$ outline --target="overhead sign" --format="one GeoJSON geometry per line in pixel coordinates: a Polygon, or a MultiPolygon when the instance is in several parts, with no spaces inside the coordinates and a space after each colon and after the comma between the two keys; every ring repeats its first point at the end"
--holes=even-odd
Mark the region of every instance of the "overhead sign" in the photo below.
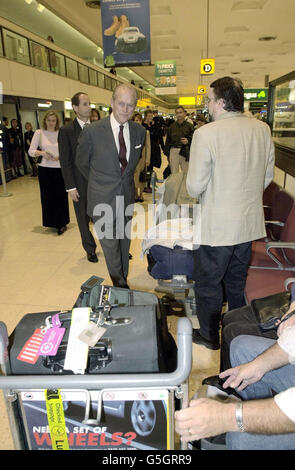
{"type": "Polygon", "coordinates": [[[201,59],[200,64],[200,71],[201,75],[215,74],[215,59],[205,58],[207,59],[201,59]]]}
{"type": "Polygon", "coordinates": [[[140,65],[150,65],[151,60],[150,47],[150,17],[149,0],[100,0],[103,41],[104,57],[104,67],[110,67],[140,65]]]}
{"type": "Polygon", "coordinates": [[[165,60],[163,61],[157,61],[155,64],[155,70],[156,94],[176,94],[176,60],[165,60]]]}
{"type": "Polygon", "coordinates": [[[194,105],[196,104],[196,97],[179,97],[179,105],[185,106],[194,105]]]}
{"type": "Polygon", "coordinates": [[[207,92],[207,87],[204,85],[200,85],[199,84],[197,93],[200,94],[206,94],[207,92]]]}
{"type": "Polygon", "coordinates": [[[197,95],[196,100],[196,104],[197,106],[201,106],[203,105],[204,97],[203,95],[197,95]]]}
{"type": "Polygon", "coordinates": [[[264,88],[258,89],[251,88],[249,89],[244,89],[244,99],[247,101],[268,101],[268,88],[264,88]]]}

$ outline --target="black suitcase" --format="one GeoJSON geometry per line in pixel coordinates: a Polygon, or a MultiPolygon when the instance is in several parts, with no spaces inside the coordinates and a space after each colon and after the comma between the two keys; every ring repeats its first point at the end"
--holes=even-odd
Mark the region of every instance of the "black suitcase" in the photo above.
{"type": "MultiPolygon", "coordinates": [[[[111,374],[172,372],[176,367],[177,349],[174,340],[168,331],[166,318],[159,307],[157,297],[152,294],[142,293],[149,296],[150,305],[138,305],[116,306],[120,304],[112,299],[118,295],[117,289],[112,288],[108,299],[114,306],[109,310],[110,320],[107,326],[107,330],[94,347],[89,347],[88,360],[86,373],[93,374],[111,374]],[[121,322],[122,319],[129,319],[128,323],[121,322]]],[[[71,370],[64,370],[64,362],[71,321],[71,312],[60,313],[59,318],[66,331],[57,353],[55,356],[39,356],[35,364],[18,360],[24,346],[38,328],[46,324],[46,318],[59,312],[34,313],[25,315],[15,329],[10,338],[10,353],[11,371],[13,375],[72,374],[71,370]]],[[[100,286],[98,299],[98,289],[92,289],[97,286],[97,278],[95,278],[91,289],[85,287],[85,283],[74,307],[87,307],[90,301],[92,310],[90,319],[96,321],[102,312],[101,295],[104,290],[109,291],[105,286],[100,286]]],[[[138,298],[137,292],[119,288],[119,294],[128,300],[138,298]]]]}

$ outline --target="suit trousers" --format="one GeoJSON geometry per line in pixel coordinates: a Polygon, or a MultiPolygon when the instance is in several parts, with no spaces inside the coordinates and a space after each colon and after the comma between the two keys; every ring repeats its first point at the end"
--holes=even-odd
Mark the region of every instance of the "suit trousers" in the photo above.
{"type": "Polygon", "coordinates": [[[214,247],[206,245],[201,245],[194,253],[194,267],[193,278],[195,282],[195,290],[197,311],[197,315],[200,326],[200,332],[203,337],[211,341],[215,342],[219,341],[219,326],[224,296],[224,290],[228,304],[228,311],[245,305],[244,291],[249,263],[251,255],[251,241],[233,246],[220,246],[214,247]]]}
{"type": "MultiPolygon", "coordinates": [[[[127,283],[127,279],[129,267],[129,252],[131,240],[130,237],[130,229],[126,228],[131,226],[131,224],[132,217],[121,215],[114,220],[113,225],[113,237],[107,236],[103,237],[98,235],[105,258],[109,274],[114,286],[124,288],[128,287],[127,283]],[[119,230],[116,229],[120,226],[119,230]]],[[[99,217],[94,217],[95,226],[99,221],[99,217]]],[[[97,234],[100,231],[96,230],[97,234]]]]}
{"type": "Polygon", "coordinates": [[[78,202],[73,201],[76,217],[81,237],[83,249],[88,253],[94,253],[96,250],[96,243],[92,234],[90,230],[89,226],[91,219],[87,213],[87,184],[86,180],[82,184],[78,184],[79,199],[78,202]]]}

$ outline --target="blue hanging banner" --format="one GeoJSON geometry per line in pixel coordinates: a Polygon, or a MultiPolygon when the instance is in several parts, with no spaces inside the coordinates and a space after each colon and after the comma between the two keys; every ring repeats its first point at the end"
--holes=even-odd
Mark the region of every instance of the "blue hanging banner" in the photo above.
{"type": "Polygon", "coordinates": [[[150,15],[149,0],[101,0],[101,13],[104,55],[104,67],[151,65],[150,40],[150,15]]]}

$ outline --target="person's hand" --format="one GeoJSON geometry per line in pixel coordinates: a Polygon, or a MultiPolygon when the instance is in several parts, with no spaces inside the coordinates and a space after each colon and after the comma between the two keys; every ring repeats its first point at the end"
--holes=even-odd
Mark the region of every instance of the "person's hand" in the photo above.
{"type": "Polygon", "coordinates": [[[295,324],[295,315],[293,315],[288,319],[287,320],[282,322],[287,315],[293,311],[295,311],[295,301],[293,301],[290,306],[287,312],[282,316],[281,320],[278,320],[277,324],[278,326],[277,333],[278,337],[280,336],[286,327],[294,326],[295,324]]]}
{"type": "Polygon", "coordinates": [[[73,190],[68,191],[69,195],[74,202],[78,202],[79,198],[79,194],[77,189],[73,189],[73,190]]]}
{"type": "Polygon", "coordinates": [[[224,383],[223,388],[229,387],[234,388],[238,391],[242,391],[244,389],[250,384],[256,383],[261,379],[265,372],[257,365],[255,361],[251,361],[251,362],[232,368],[226,370],[219,374],[219,377],[223,379],[228,377],[224,383]]]}
{"type": "Polygon", "coordinates": [[[183,137],[181,139],[181,143],[184,145],[188,144],[188,139],[183,137]]]}
{"type": "Polygon", "coordinates": [[[47,160],[52,160],[52,155],[49,153],[45,151],[40,152],[40,154],[47,160]]]}
{"type": "MultiPolygon", "coordinates": [[[[192,441],[221,434],[232,429],[230,407],[235,406],[235,404],[227,404],[208,398],[201,398],[196,400],[192,400],[188,408],[175,412],[175,430],[180,435],[183,442],[192,441]]],[[[233,416],[235,416],[234,409],[233,407],[233,416]]]]}

